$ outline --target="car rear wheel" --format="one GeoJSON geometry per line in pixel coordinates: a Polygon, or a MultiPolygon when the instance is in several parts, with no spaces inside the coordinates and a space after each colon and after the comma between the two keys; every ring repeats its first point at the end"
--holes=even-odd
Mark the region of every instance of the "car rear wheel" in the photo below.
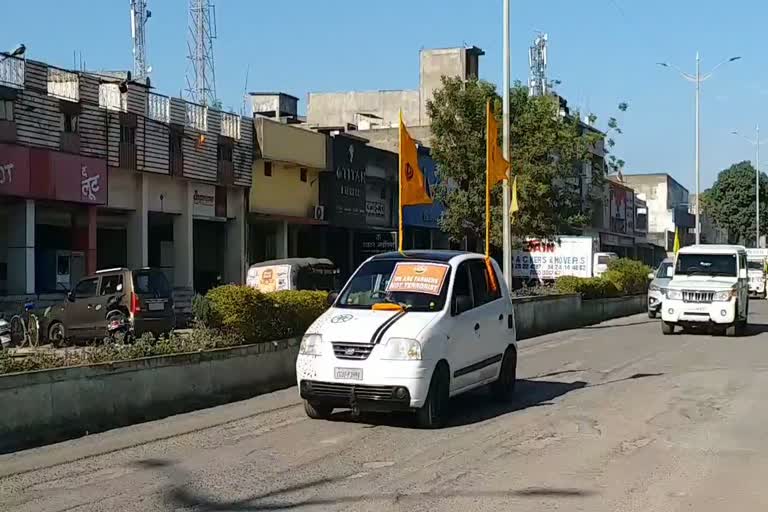
{"type": "Polygon", "coordinates": [[[48,329],[48,340],[54,347],[58,348],[64,346],[66,342],[66,329],[63,323],[56,321],[51,324],[48,329]]]}
{"type": "Polygon", "coordinates": [[[417,422],[420,428],[431,429],[439,428],[444,425],[446,413],[448,408],[449,392],[449,377],[447,367],[441,364],[437,367],[432,377],[426,401],[422,407],[417,411],[417,422]]]}
{"type": "Polygon", "coordinates": [[[516,365],[517,359],[515,349],[510,347],[505,351],[501,366],[499,377],[491,386],[492,393],[495,399],[500,402],[508,402],[513,399],[516,385],[516,365]]]}
{"type": "Polygon", "coordinates": [[[333,411],[333,408],[316,402],[311,402],[305,399],[304,404],[304,409],[307,416],[312,419],[329,419],[333,411]]]}

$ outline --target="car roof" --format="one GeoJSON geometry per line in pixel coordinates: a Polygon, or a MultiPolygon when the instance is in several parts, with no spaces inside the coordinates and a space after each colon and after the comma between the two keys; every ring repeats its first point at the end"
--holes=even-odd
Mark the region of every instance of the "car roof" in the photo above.
{"type": "Polygon", "coordinates": [[[735,252],[742,252],[746,253],[746,249],[744,246],[734,245],[715,245],[701,244],[699,245],[694,245],[681,248],[679,253],[688,254],[731,254],[735,252]]]}
{"type": "Polygon", "coordinates": [[[466,256],[470,257],[474,256],[482,258],[483,255],[476,253],[464,251],[448,250],[407,250],[409,251],[398,252],[396,251],[383,253],[375,255],[370,258],[371,261],[388,260],[405,260],[414,259],[447,263],[456,258],[466,256]]]}

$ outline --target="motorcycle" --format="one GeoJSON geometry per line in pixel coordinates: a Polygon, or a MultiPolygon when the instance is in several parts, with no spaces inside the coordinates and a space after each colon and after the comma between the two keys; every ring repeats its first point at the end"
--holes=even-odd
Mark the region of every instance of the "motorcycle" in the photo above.
{"type": "Polygon", "coordinates": [[[10,346],[12,341],[10,323],[4,318],[0,318],[0,350],[5,350],[10,346]]]}

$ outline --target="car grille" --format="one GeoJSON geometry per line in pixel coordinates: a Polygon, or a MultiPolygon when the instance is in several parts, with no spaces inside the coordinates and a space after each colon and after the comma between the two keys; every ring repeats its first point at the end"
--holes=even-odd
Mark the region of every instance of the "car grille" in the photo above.
{"type": "Polygon", "coordinates": [[[684,290],[682,293],[684,302],[699,303],[712,303],[714,296],[714,292],[708,291],[698,291],[684,290]]]}
{"type": "Polygon", "coordinates": [[[371,400],[390,400],[394,399],[395,386],[378,386],[323,382],[309,381],[305,381],[306,386],[313,396],[328,398],[351,398],[353,395],[356,399],[371,400]]]}
{"type": "Polygon", "coordinates": [[[370,344],[349,343],[339,342],[334,342],[332,343],[335,356],[339,359],[350,360],[363,360],[367,359],[373,349],[374,345],[370,344]]]}

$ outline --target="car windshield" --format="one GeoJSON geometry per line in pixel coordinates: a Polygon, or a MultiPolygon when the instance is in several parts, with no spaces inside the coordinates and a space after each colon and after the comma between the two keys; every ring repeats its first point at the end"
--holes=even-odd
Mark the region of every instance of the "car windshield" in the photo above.
{"type": "Polygon", "coordinates": [[[164,274],[159,271],[143,270],[133,272],[134,289],[137,294],[142,295],[150,295],[156,297],[171,297],[171,292],[170,287],[164,274]]]}
{"type": "Polygon", "coordinates": [[[679,254],[677,261],[675,272],[676,275],[701,275],[737,277],[737,254],[679,254]]]}
{"type": "Polygon", "coordinates": [[[450,267],[444,264],[420,261],[386,260],[368,261],[358,270],[342,292],[335,307],[348,308],[370,309],[374,304],[385,303],[391,303],[400,304],[414,311],[441,311],[445,305],[450,274],[450,267]],[[398,271],[398,278],[402,274],[407,280],[410,270],[408,266],[412,266],[415,273],[431,274],[434,270],[439,278],[437,289],[425,289],[425,291],[413,291],[417,283],[405,284],[399,283],[397,288],[404,291],[393,291],[390,283],[398,262],[403,264],[398,271]]]}
{"type": "Polygon", "coordinates": [[[761,261],[755,260],[752,260],[748,261],[748,269],[751,270],[758,270],[763,271],[764,269],[763,262],[761,261]]]}
{"type": "Polygon", "coordinates": [[[660,265],[657,271],[656,277],[662,279],[672,278],[673,272],[673,264],[670,262],[665,262],[660,265]]]}

